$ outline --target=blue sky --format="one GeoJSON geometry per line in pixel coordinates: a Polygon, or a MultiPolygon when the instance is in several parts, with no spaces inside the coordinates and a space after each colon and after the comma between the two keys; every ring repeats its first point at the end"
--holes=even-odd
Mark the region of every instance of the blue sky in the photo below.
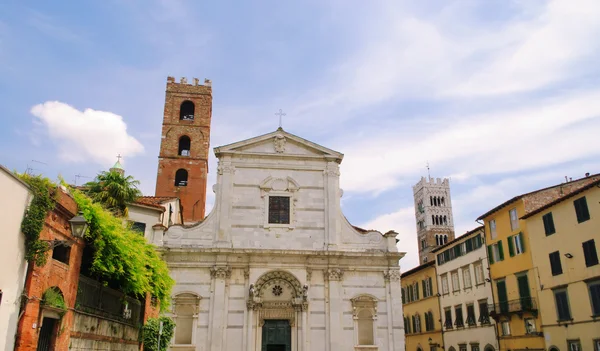
{"type": "MultiPolygon", "coordinates": [[[[600,173],[600,64],[600,2],[595,0],[461,1],[218,1],[106,1],[90,2],[7,1],[0,4],[0,115],[4,124],[0,132],[0,163],[22,172],[28,167],[55,179],[59,173],[71,182],[77,174],[90,177],[114,163],[116,153],[124,154],[126,171],[141,180],[144,193],[153,195],[158,153],[166,76],[212,79],[214,97],[211,148],[275,130],[278,122],[274,114],[281,107],[286,113],[284,129],[345,154],[341,178],[344,212],[353,224],[385,231],[394,229],[400,232],[400,249],[409,253],[401,263],[404,270],[417,264],[417,244],[411,186],[426,174],[427,161],[433,177],[451,177],[456,232],[460,234],[476,226],[475,217],[516,194],[563,181],[565,176],[580,178],[585,172],[600,173]]],[[[212,157],[209,187],[214,183],[216,160],[212,157]]]]}

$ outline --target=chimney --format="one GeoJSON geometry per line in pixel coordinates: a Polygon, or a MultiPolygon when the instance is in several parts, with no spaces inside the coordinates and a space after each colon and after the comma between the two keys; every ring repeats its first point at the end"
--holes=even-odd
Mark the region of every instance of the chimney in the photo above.
{"type": "Polygon", "coordinates": [[[589,177],[590,173],[588,172],[586,172],[585,175],[585,177],[589,177]]]}

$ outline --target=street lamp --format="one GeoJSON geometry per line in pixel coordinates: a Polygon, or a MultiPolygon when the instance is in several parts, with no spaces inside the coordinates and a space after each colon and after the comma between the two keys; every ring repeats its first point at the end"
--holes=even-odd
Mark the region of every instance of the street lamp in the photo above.
{"type": "Polygon", "coordinates": [[[86,220],[83,216],[83,212],[79,211],[78,215],[72,218],[69,222],[71,226],[71,229],[73,236],[78,237],[83,237],[85,233],[88,226],[88,224],[86,220]]]}

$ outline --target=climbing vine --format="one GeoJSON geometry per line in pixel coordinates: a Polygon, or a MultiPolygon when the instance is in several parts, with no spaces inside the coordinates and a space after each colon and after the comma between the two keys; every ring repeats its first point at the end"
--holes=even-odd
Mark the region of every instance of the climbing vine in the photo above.
{"type": "Polygon", "coordinates": [[[33,198],[25,214],[21,224],[21,230],[25,237],[25,259],[30,262],[34,262],[38,266],[44,266],[47,261],[47,257],[46,252],[51,248],[47,243],[39,239],[47,215],[54,206],[55,202],[54,198],[56,185],[46,178],[39,176],[33,176],[26,174],[16,174],[19,178],[29,185],[33,194],[33,198]]]}
{"type": "Polygon", "coordinates": [[[146,241],[144,237],[124,224],[123,218],[118,217],[98,203],[92,201],[88,196],[77,190],[73,190],[72,194],[80,210],[89,224],[89,229],[86,235],[86,240],[93,250],[93,258],[91,262],[90,271],[97,279],[107,282],[127,294],[144,297],[146,293],[150,293],[160,301],[161,310],[169,307],[170,293],[175,281],[170,277],[166,263],[152,245],[146,241]]]}

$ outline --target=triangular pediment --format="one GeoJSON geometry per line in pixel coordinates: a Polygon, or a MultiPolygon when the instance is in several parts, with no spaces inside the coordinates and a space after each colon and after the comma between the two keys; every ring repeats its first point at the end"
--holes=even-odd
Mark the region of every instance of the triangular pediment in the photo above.
{"type": "Polygon", "coordinates": [[[287,132],[282,129],[279,129],[273,132],[230,144],[214,148],[215,155],[219,157],[226,154],[236,154],[286,156],[318,158],[323,158],[342,162],[343,154],[307,140],[287,132]]]}

